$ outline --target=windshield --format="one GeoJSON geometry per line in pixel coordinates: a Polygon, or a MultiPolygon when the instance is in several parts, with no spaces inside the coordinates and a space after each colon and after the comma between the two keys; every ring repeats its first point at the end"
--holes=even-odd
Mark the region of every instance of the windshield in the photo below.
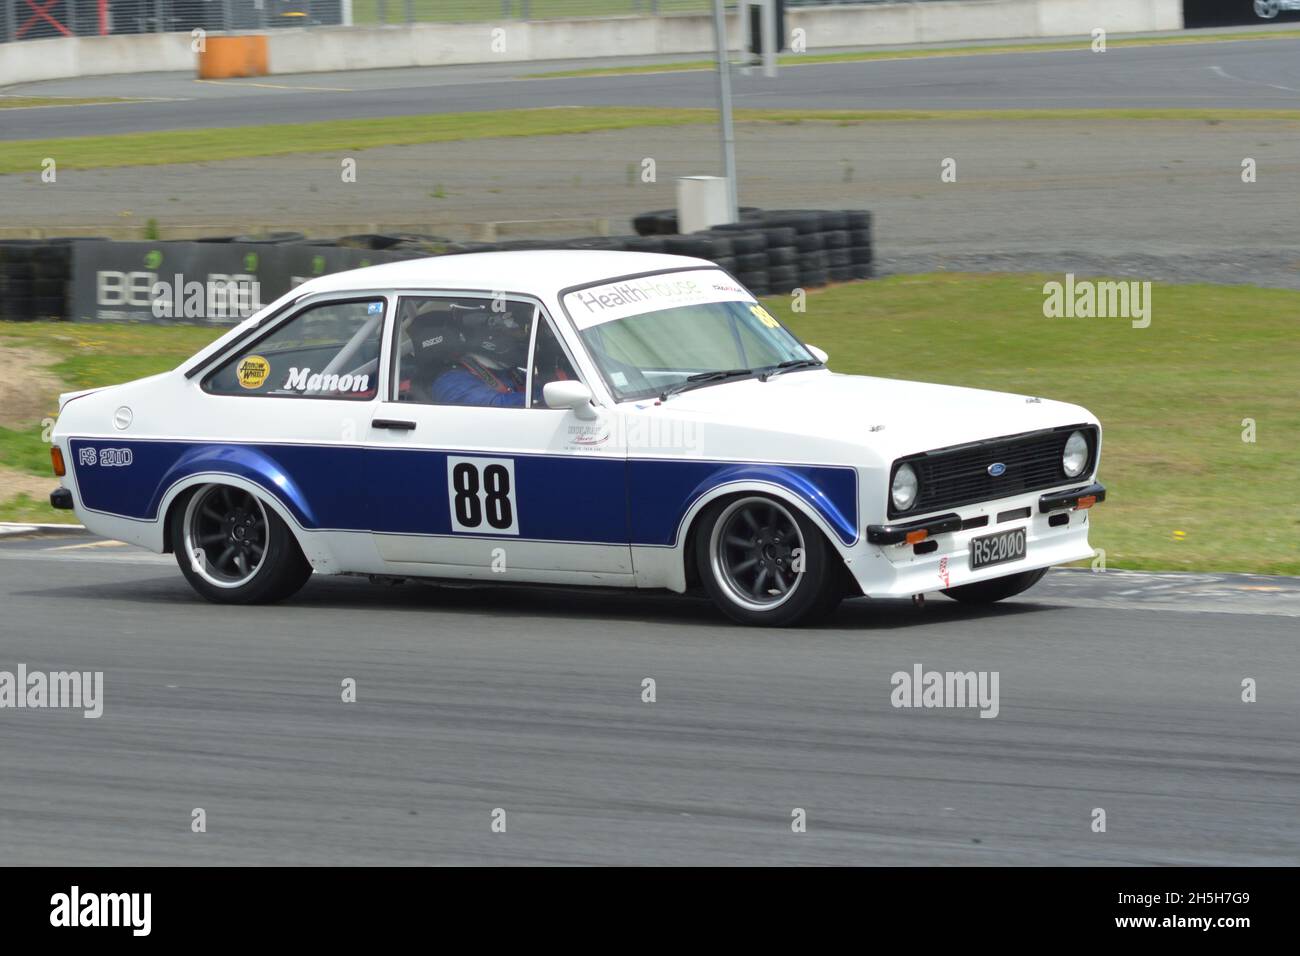
{"type": "Polygon", "coordinates": [[[709,372],[734,372],[723,381],[771,369],[788,362],[817,361],[767,310],[725,273],[714,270],[693,270],[608,283],[566,294],[563,302],[587,349],[618,401],[657,396],[693,377],[702,377],[709,372]]]}

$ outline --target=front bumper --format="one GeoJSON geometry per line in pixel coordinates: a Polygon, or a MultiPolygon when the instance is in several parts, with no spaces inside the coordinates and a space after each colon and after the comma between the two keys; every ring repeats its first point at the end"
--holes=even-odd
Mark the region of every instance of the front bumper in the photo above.
{"type": "Polygon", "coordinates": [[[1092,557],[1094,552],[1088,543],[1088,510],[1106,498],[1106,488],[1096,483],[1063,491],[1031,493],[957,509],[952,512],[904,523],[869,525],[866,530],[867,546],[848,564],[864,594],[870,597],[903,597],[1092,557]],[[1023,559],[970,570],[970,542],[975,538],[1018,528],[1026,528],[1026,554],[1023,559]]]}

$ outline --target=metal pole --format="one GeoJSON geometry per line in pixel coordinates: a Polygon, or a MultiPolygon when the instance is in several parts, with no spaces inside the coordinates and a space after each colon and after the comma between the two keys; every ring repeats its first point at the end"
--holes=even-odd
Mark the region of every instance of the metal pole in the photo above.
{"type": "Polygon", "coordinates": [[[409,25],[415,21],[413,6],[413,0],[405,0],[405,13],[406,21],[409,25]]]}
{"type": "Polygon", "coordinates": [[[724,172],[728,184],[727,188],[730,222],[738,221],[738,197],[736,175],[734,132],[733,128],[729,64],[723,0],[713,0],[713,12],[715,39],[717,47],[717,64],[718,74],[720,119],[724,172]]]}
{"type": "Polygon", "coordinates": [[[761,34],[764,77],[777,77],[776,31],[776,0],[762,0],[761,9],[761,34]]]}

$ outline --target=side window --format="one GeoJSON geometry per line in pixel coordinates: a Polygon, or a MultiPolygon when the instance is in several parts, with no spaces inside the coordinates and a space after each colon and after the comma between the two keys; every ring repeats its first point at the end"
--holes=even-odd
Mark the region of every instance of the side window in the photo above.
{"type": "Polygon", "coordinates": [[[536,305],[516,299],[433,296],[405,296],[399,300],[395,347],[394,401],[426,404],[518,408],[525,407],[529,346],[536,305]]]}
{"type": "Polygon", "coordinates": [[[384,299],[371,299],[315,305],[301,312],[209,374],[202,383],[203,390],[216,395],[247,395],[367,400],[377,394],[379,357],[384,317],[384,299]]]}
{"type": "Polygon", "coordinates": [[[539,323],[536,335],[532,367],[531,406],[536,407],[546,407],[543,394],[544,386],[549,382],[565,380],[575,380],[579,378],[561,344],[549,321],[543,319],[539,323]]]}

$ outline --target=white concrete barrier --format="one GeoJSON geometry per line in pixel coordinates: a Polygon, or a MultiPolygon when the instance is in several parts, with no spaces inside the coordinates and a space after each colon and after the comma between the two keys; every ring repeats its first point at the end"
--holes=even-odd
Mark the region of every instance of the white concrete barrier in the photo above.
{"type": "Polygon", "coordinates": [[[154,72],[193,71],[196,65],[196,56],[191,47],[191,37],[187,32],[97,37],[53,38],[0,44],[0,86],[69,77],[154,72]]]}
{"type": "MultiPolygon", "coordinates": [[[[270,71],[278,74],[479,63],[709,53],[713,48],[712,21],[709,15],[684,14],[655,17],[615,17],[460,24],[427,23],[361,27],[321,27],[305,30],[277,29],[269,32],[270,71]]],[[[1112,33],[1177,30],[1183,27],[1182,0],[936,0],[924,3],[889,3],[858,6],[804,7],[787,11],[787,30],[803,29],[810,54],[826,48],[972,40],[1065,37],[1089,38],[1096,27],[1112,33]]],[[[97,38],[61,38],[0,44],[0,86],[63,77],[195,69],[188,33],[97,38]]],[[[734,50],[740,39],[735,15],[728,17],[728,32],[734,50]]]]}

